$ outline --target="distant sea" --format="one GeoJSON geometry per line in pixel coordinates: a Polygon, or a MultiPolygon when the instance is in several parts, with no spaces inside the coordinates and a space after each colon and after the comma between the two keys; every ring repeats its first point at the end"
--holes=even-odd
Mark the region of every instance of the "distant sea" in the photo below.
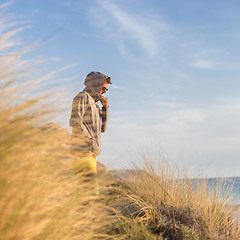
{"type": "Polygon", "coordinates": [[[231,195],[233,196],[233,203],[239,205],[240,205],[240,177],[232,177],[228,178],[208,178],[208,188],[212,190],[216,187],[217,183],[217,182],[223,185],[221,186],[227,191],[229,189],[231,189],[230,194],[231,195]]]}

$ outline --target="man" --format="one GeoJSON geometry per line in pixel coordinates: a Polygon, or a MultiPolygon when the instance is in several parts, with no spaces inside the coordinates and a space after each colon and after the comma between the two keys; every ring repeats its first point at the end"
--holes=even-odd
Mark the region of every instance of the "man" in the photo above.
{"type": "Polygon", "coordinates": [[[110,77],[100,72],[92,72],[87,75],[84,83],[86,87],[85,87],[83,91],[79,93],[74,97],[72,107],[72,111],[70,121],[70,126],[72,127],[71,144],[71,148],[72,162],[75,173],[80,172],[86,173],[91,176],[96,174],[96,156],[100,154],[101,148],[101,132],[105,132],[107,127],[108,115],[108,99],[102,95],[107,92],[109,84],[112,84],[110,77]],[[102,105],[101,110],[97,102],[100,101],[102,105]]]}

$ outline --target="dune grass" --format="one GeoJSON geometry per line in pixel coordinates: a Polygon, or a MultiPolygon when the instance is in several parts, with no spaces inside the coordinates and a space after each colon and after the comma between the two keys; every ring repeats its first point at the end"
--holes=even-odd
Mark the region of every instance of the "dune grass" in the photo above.
{"type": "MultiPolygon", "coordinates": [[[[172,169],[162,155],[153,155],[150,150],[146,149],[141,155],[139,159],[134,158],[135,162],[141,163],[141,170],[130,172],[129,177],[124,179],[116,186],[111,188],[114,198],[109,202],[115,210],[113,216],[115,223],[110,226],[108,230],[110,234],[122,234],[129,237],[123,239],[208,239],[220,240],[223,239],[240,239],[239,212],[231,202],[231,189],[227,189],[219,182],[213,190],[209,189],[207,182],[204,178],[192,180],[187,176],[186,171],[182,173],[176,169],[172,169]]],[[[134,170],[140,165],[133,164],[134,170]]]]}
{"type": "Polygon", "coordinates": [[[4,127],[5,131],[5,136],[4,140],[7,149],[4,149],[1,141],[1,172],[0,181],[1,185],[0,200],[1,209],[0,230],[2,240],[3,239],[79,239],[79,235],[85,239],[92,239],[93,230],[102,224],[96,220],[101,216],[102,208],[99,209],[99,204],[94,202],[96,197],[92,194],[93,188],[89,182],[85,182],[84,176],[73,174],[66,147],[63,142],[55,139],[66,139],[66,133],[53,132],[48,128],[45,130],[32,128],[29,126],[15,124],[14,126],[4,127]],[[99,215],[97,218],[93,212],[97,211],[99,215]]]}
{"type": "Polygon", "coordinates": [[[24,240],[87,239],[104,236],[104,234],[96,231],[104,222],[104,209],[101,203],[96,201],[96,197],[93,193],[95,190],[92,183],[87,181],[83,174],[76,175],[72,170],[68,147],[69,141],[69,132],[54,124],[45,124],[44,120],[48,119],[54,108],[49,107],[48,100],[52,102],[51,94],[47,94],[42,87],[42,80],[46,80],[46,76],[38,76],[34,78],[34,69],[28,68],[33,64],[27,64],[27,60],[23,60],[24,49],[15,41],[18,30],[7,29],[7,25],[13,26],[3,19],[0,23],[1,29],[0,47],[1,45],[0,70],[0,193],[0,238],[6,240],[24,240]]]}

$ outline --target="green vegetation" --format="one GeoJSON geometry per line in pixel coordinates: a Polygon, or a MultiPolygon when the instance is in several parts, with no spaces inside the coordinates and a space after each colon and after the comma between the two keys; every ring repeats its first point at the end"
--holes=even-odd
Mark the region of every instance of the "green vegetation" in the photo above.
{"type": "Polygon", "coordinates": [[[141,170],[129,172],[128,177],[120,180],[115,178],[107,172],[103,172],[99,178],[101,193],[98,198],[93,194],[95,185],[88,181],[84,175],[75,175],[71,167],[71,159],[68,152],[69,138],[69,132],[53,124],[44,124],[43,119],[47,119],[50,112],[42,103],[44,92],[35,98],[23,97],[28,86],[31,90],[37,80],[39,85],[39,78],[26,82],[21,81],[22,74],[26,69],[19,69],[21,58],[21,50],[17,51],[13,42],[15,31],[6,31],[0,39],[1,52],[0,79],[0,97],[1,101],[0,114],[0,231],[1,240],[49,240],[126,239],[145,240],[168,239],[229,239],[234,240],[240,239],[239,223],[237,218],[238,210],[231,205],[228,198],[228,192],[223,192],[220,183],[215,192],[208,192],[206,180],[200,180],[193,183],[188,178],[186,174],[182,175],[177,171],[170,168],[166,161],[158,154],[155,160],[149,149],[140,158],[134,157],[134,161],[142,163],[141,170]]]}

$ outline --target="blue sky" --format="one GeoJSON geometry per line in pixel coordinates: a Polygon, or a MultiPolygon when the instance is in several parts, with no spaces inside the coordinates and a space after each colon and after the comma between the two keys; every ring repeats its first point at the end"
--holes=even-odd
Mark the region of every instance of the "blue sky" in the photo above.
{"type": "Polygon", "coordinates": [[[156,148],[160,146],[170,162],[178,163],[184,161],[193,176],[200,165],[207,176],[240,176],[240,98],[239,94],[240,54],[240,5],[239,1],[226,1],[218,0],[206,1],[174,0],[170,1],[156,0],[91,0],[85,1],[65,0],[17,0],[7,7],[18,21],[25,21],[27,28],[20,33],[21,41],[25,43],[43,42],[44,43],[27,56],[47,59],[44,68],[51,70],[71,66],[60,73],[56,85],[64,87],[64,91],[70,93],[64,100],[67,107],[61,116],[62,125],[66,127],[69,118],[72,98],[82,89],[84,77],[92,70],[103,72],[111,76],[113,84],[107,94],[110,100],[108,131],[102,135],[102,152],[98,159],[109,167],[128,165],[125,149],[136,150],[147,143],[156,148]]]}

